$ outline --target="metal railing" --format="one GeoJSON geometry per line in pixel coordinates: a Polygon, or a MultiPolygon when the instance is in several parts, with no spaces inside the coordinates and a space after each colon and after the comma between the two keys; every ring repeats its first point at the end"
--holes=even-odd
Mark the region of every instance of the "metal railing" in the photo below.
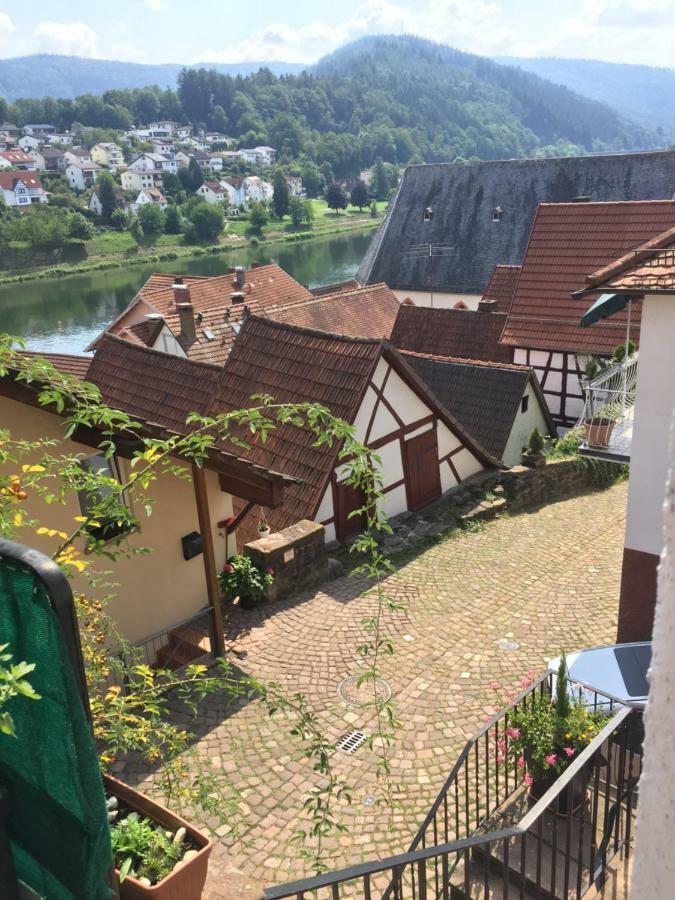
{"type": "Polygon", "coordinates": [[[583,453],[610,460],[616,457],[620,462],[629,459],[632,439],[633,419],[637,389],[638,371],[638,354],[636,353],[623,361],[610,366],[588,382],[584,388],[585,400],[583,412],[578,424],[584,429],[585,440],[581,448],[583,453]]]}
{"type": "Polygon", "coordinates": [[[531,702],[539,692],[551,691],[553,678],[548,673],[517,697],[511,706],[490,720],[466,746],[407,853],[266,889],[267,900],[311,895],[316,898],[381,897],[387,900],[426,900],[431,897],[455,900],[489,897],[493,900],[508,900],[514,886],[519,897],[580,898],[593,884],[600,885],[610,861],[622,849],[628,854],[641,765],[641,750],[635,737],[637,718],[641,725],[641,714],[585,687],[578,688],[587,704],[608,714],[607,724],[537,802],[527,796],[520,777],[491,762],[495,744],[508,729],[508,717],[518,705],[531,702]],[[510,820],[516,822],[505,828],[496,827],[510,820]]]}

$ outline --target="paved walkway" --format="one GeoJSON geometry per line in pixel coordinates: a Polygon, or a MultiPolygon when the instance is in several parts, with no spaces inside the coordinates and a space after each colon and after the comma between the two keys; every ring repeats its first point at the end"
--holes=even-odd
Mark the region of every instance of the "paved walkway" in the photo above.
{"type": "MultiPolygon", "coordinates": [[[[387,615],[386,630],[393,638],[396,652],[383,666],[400,724],[391,756],[397,803],[392,813],[370,799],[384,796],[376,775],[377,755],[365,748],[350,756],[336,752],[333,763],[353,787],[352,804],[341,811],[349,833],[326,841],[331,868],[405,850],[464,744],[493,709],[493,681],[516,687],[520,677],[562,651],[613,641],[615,633],[627,486],[625,482],[602,492],[570,499],[529,513],[500,519],[473,533],[462,532],[415,558],[387,580],[386,591],[407,607],[387,615]]],[[[240,814],[223,827],[212,821],[219,838],[205,897],[256,896],[256,887],[310,874],[291,837],[303,820],[301,808],[314,776],[282,719],[268,719],[257,702],[226,711],[213,697],[204,704],[197,752],[209,758],[215,775],[238,792],[240,814]],[[245,874],[235,885],[226,871],[234,867],[245,874]],[[223,886],[225,876],[230,879],[229,894],[223,886]]],[[[342,578],[318,593],[240,615],[230,623],[236,648],[247,655],[239,664],[247,672],[307,694],[333,740],[352,729],[374,732],[373,711],[350,708],[337,695],[340,680],[364,670],[356,649],[363,638],[360,622],[374,610],[374,601],[357,578],[342,578]]]]}

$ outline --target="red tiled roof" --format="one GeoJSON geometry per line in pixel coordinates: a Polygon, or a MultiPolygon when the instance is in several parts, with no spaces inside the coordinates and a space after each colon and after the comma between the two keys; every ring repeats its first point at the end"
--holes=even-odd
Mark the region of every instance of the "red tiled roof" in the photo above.
{"type": "Polygon", "coordinates": [[[603,291],[641,293],[646,292],[673,291],[675,287],[675,227],[650,240],[640,247],[586,278],[587,284],[603,291]]]}
{"type": "Polygon", "coordinates": [[[219,182],[215,181],[204,181],[203,184],[207,187],[213,192],[218,194],[225,193],[225,190],[219,182]]]}
{"type": "Polygon", "coordinates": [[[7,190],[14,190],[17,182],[20,181],[29,188],[34,189],[43,189],[43,185],[36,173],[29,171],[0,171],[0,188],[7,190]]]}
{"type": "Polygon", "coordinates": [[[84,380],[87,376],[88,370],[93,358],[87,356],[35,351],[24,351],[23,355],[31,357],[39,357],[48,361],[62,374],[71,375],[84,380]]]}
{"type": "Polygon", "coordinates": [[[401,304],[391,336],[392,344],[401,349],[453,358],[507,362],[511,361],[511,350],[499,343],[506,319],[506,313],[420,307],[401,304]]]}
{"type": "MultiPolygon", "coordinates": [[[[608,353],[623,340],[627,313],[622,312],[590,329],[582,329],[579,323],[584,310],[578,300],[573,300],[570,295],[584,287],[586,276],[675,225],[675,201],[637,201],[629,202],[541,204],[538,209],[502,341],[506,345],[531,348],[608,353]]],[[[633,310],[633,320],[639,323],[639,310],[633,310]]],[[[597,295],[588,294],[589,305],[597,295]]]]}
{"type": "Polygon", "coordinates": [[[493,300],[497,302],[496,310],[502,312],[508,312],[514,295],[521,267],[518,265],[504,265],[500,264],[495,266],[487,286],[483,294],[483,300],[493,300]]]}
{"type": "Polygon", "coordinates": [[[270,311],[267,316],[275,320],[331,333],[359,337],[388,338],[394,325],[400,304],[387,285],[381,284],[359,289],[317,296],[303,303],[270,311]]]}
{"type": "Polygon", "coordinates": [[[17,148],[0,152],[0,156],[12,163],[30,163],[34,162],[32,157],[22,150],[17,148]]]}
{"type": "Polygon", "coordinates": [[[310,289],[312,294],[317,297],[329,294],[334,294],[342,292],[356,290],[362,286],[357,280],[352,278],[343,282],[315,287],[310,289]]]}

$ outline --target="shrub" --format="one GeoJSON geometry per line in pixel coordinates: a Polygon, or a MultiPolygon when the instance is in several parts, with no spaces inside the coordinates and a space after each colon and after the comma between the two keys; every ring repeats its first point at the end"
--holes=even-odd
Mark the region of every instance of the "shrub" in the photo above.
{"type": "Polygon", "coordinates": [[[535,427],[530,436],[528,446],[529,451],[531,455],[538,455],[542,453],[544,445],[544,440],[538,428],[535,427]]]}

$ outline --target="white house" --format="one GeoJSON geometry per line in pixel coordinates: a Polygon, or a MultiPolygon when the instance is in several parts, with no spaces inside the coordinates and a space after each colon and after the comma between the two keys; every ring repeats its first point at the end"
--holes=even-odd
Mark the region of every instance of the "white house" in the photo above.
{"type": "Polygon", "coordinates": [[[156,181],[160,181],[161,173],[153,169],[148,171],[143,170],[139,171],[129,168],[120,172],[120,179],[123,190],[128,191],[138,191],[155,186],[156,181]]]}
{"type": "Polygon", "coordinates": [[[111,170],[116,171],[124,165],[124,158],[122,150],[116,143],[110,142],[103,142],[93,145],[90,151],[91,159],[98,164],[111,170]]]}
{"type": "Polygon", "coordinates": [[[151,203],[158,205],[161,209],[165,209],[167,205],[166,199],[160,190],[154,187],[148,187],[139,191],[139,193],[131,207],[136,213],[141,206],[151,203]]]}
{"type": "Polygon", "coordinates": [[[59,144],[65,146],[72,146],[73,142],[73,135],[67,131],[63,133],[54,133],[46,136],[45,141],[50,145],[59,144]]]}
{"type": "Polygon", "coordinates": [[[178,167],[178,163],[176,159],[159,153],[144,153],[135,158],[128,166],[128,170],[139,172],[153,172],[161,174],[165,172],[176,174],[178,167]]]}
{"type": "Polygon", "coordinates": [[[152,146],[152,152],[172,156],[174,152],[174,143],[172,139],[168,138],[152,138],[148,141],[152,146]]]}
{"type": "Polygon", "coordinates": [[[64,171],[66,163],[64,155],[62,151],[48,146],[43,146],[38,150],[33,150],[29,151],[29,155],[35,160],[38,171],[55,172],[64,171]]]}
{"type": "Polygon", "coordinates": [[[273,198],[273,186],[258,176],[249,176],[244,179],[244,192],[247,205],[254,202],[264,202],[273,198]]]}
{"type": "Polygon", "coordinates": [[[55,126],[48,124],[26,124],[23,128],[24,134],[36,137],[42,139],[55,132],[56,131],[55,126]]]}
{"type": "Polygon", "coordinates": [[[205,181],[197,190],[195,193],[202,197],[208,204],[221,204],[229,201],[229,194],[226,188],[218,182],[214,181],[205,181]]]}
{"type": "Polygon", "coordinates": [[[82,147],[71,147],[64,152],[65,161],[67,165],[71,163],[77,164],[80,163],[88,163],[93,162],[90,151],[82,147]]]}
{"type": "Polygon", "coordinates": [[[0,190],[5,205],[12,207],[25,207],[35,203],[48,203],[48,194],[44,189],[41,182],[34,172],[0,171],[0,190]]]}
{"type": "Polygon", "coordinates": [[[101,169],[97,164],[92,162],[75,163],[71,163],[66,166],[65,172],[68,182],[72,189],[79,191],[83,191],[92,186],[95,182],[101,169]]]}
{"type": "Polygon", "coordinates": [[[17,142],[19,147],[27,153],[40,147],[41,141],[31,135],[24,135],[17,142]]]}
{"type": "Polygon", "coordinates": [[[237,208],[246,204],[246,194],[244,184],[244,179],[240,177],[226,177],[220,180],[221,186],[227,191],[231,210],[237,208]]]}
{"type": "Polygon", "coordinates": [[[239,156],[251,165],[256,165],[266,167],[272,166],[276,160],[277,153],[275,149],[267,146],[261,146],[253,148],[241,148],[238,152],[239,156]]]}
{"type": "MultiPolygon", "coordinates": [[[[95,214],[99,216],[103,214],[103,210],[98,191],[98,185],[95,185],[90,195],[88,206],[95,214]]],[[[113,191],[115,199],[115,208],[120,208],[124,210],[128,209],[130,205],[124,195],[122,189],[118,187],[114,187],[113,191]]]]}

